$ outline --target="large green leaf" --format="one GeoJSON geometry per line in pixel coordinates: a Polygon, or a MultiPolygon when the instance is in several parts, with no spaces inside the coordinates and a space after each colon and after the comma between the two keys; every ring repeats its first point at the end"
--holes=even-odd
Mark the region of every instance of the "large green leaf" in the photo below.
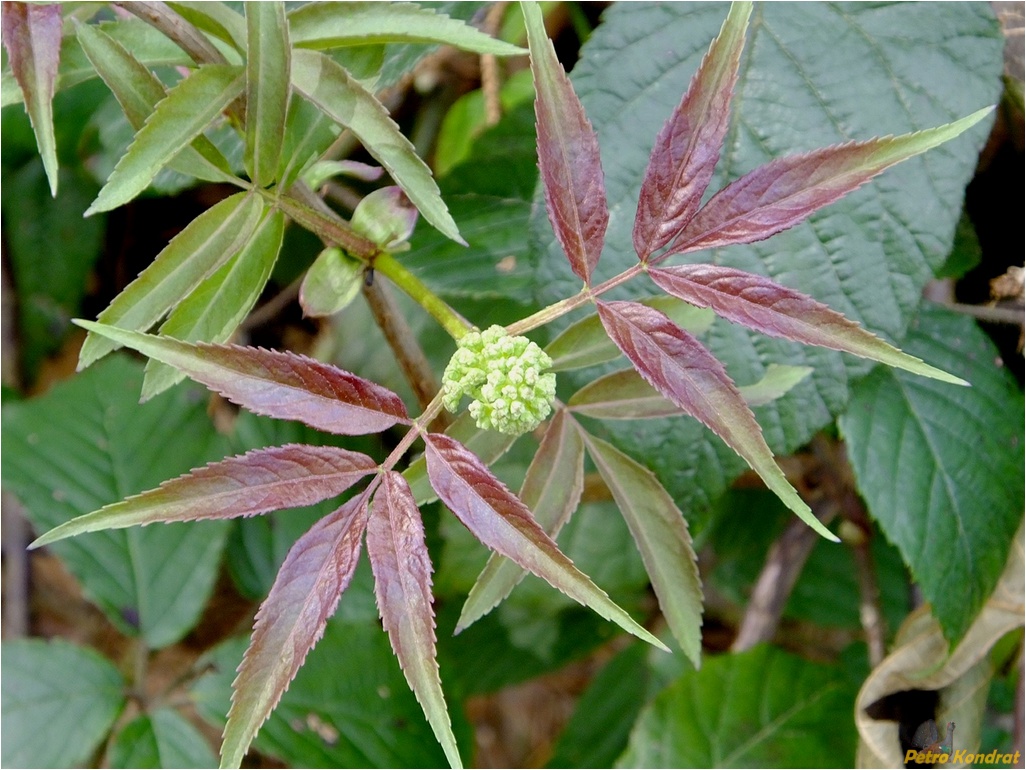
{"type": "Polygon", "coordinates": [[[2,752],[3,767],[79,767],[84,765],[110,729],[125,703],[124,681],[115,665],[93,651],[62,641],[19,640],[3,643],[2,668],[2,719],[5,736],[2,752]]]}
{"type": "Polygon", "coordinates": [[[949,639],[958,639],[964,633],[994,587],[1004,565],[1012,538],[1023,514],[1023,395],[999,361],[997,351],[971,319],[926,307],[906,342],[906,348],[971,381],[972,389],[952,388],[897,372],[879,369],[857,386],[848,412],[840,419],[859,489],[887,537],[899,548],[949,639]]]}
{"type": "Polygon", "coordinates": [[[108,731],[125,703],[125,682],[115,666],[95,652],[63,641],[18,640],[4,642],[2,648],[2,725],[5,739],[2,743],[2,761],[5,767],[73,767],[85,764],[108,731]]]}
{"type": "MultiPolygon", "coordinates": [[[[915,131],[950,122],[998,99],[1002,44],[989,8],[977,4],[770,4],[755,7],[741,68],[725,149],[710,189],[714,190],[775,157],[849,140],[915,131]]],[[[987,130],[981,124],[957,140],[907,162],[791,230],[763,242],[697,253],[688,259],[726,265],[769,276],[838,310],[881,336],[901,340],[917,306],[922,286],[947,257],[965,189],[987,130]]],[[[584,48],[571,78],[599,136],[611,215],[605,250],[593,279],[602,281],[635,263],[630,230],[644,171],[655,135],[674,109],[727,12],[721,5],[677,3],[612,6],[584,48]]],[[[718,321],[706,341],[737,382],[758,382],[770,362],[812,366],[815,374],[783,398],[756,411],[772,449],[786,452],[801,444],[845,407],[853,378],[866,374],[870,365],[831,351],[804,349],[792,343],[766,339],[718,321]]],[[[613,441],[653,469],[688,514],[700,514],[744,466],[708,432],[686,419],[610,425],[613,441]]],[[[534,283],[537,300],[547,304],[579,290],[540,208],[532,221],[538,245],[534,283]]],[[[643,296],[651,291],[644,281],[625,285],[618,296],[643,296]]]]}
{"type": "MultiPolygon", "coordinates": [[[[4,487],[20,499],[36,531],[45,531],[73,518],[151,487],[224,454],[224,443],[207,417],[201,391],[183,387],[139,406],[138,393],[142,378],[142,366],[119,355],[58,386],[39,398],[3,407],[3,442],[7,451],[2,468],[4,487]]],[[[154,648],[172,644],[193,627],[213,587],[227,528],[226,522],[201,522],[92,533],[51,546],[93,599],[125,633],[140,635],[154,648]]]]}
{"type": "Polygon", "coordinates": [[[217,765],[217,759],[204,735],[178,712],[169,708],[161,708],[152,713],[139,716],[124,727],[117,735],[111,745],[108,761],[111,768],[209,768],[217,765]]]}
{"type": "Polygon", "coordinates": [[[686,672],[656,697],[642,712],[632,733],[628,749],[617,762],[618,767],[851,767],[854,758],[855,734],[850,720],[855,695],[839,670],[815,664],[768,646],[759,646],[747,652],[707,658],[703,670],[686,672]]]}
{"type": "MultiPolygon", "coordinates": [[[[338,618],[328,622],[324,636],[310,653],[302,669],[254,741],[254,748],[297,767],[442,767],[448,763],[403,676],[378,621],[372,617],[360,623],[345,622],[338,618]]],[[[229,641],[215,649],[210,658],[215,670],[199,681],[192,691],[201,714],[215,724],[222,724],[228,708],[232,680],[245,648],[245,639],[229,641]]],[[[462,749],[469,754],[469,729],[455,702],[451,704],[455,732],[462,749]]],[[[353,593],[357,588],[355,580],[339,606],[338,615],[344,614],[347,602],[364,600],[353,593]]]]}

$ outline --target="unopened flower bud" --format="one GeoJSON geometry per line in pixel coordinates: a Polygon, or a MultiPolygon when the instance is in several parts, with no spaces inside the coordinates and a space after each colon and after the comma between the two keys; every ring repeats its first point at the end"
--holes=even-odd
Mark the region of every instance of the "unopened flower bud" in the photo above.
{"type": "Polygon", "coordinates": [[[549,415],[555,395],[555,373],[545,371],[552,365],[551,358],[535,343],[522,336],[510,337],[503,327],[495,325],[482,332],[470,332],[462,338],[443,375],[444,407],[451,412],[456,412],[463,395],[472,398],[469,410],[479,427],[513,435],[519,435],[533,430],[549,415]]]}

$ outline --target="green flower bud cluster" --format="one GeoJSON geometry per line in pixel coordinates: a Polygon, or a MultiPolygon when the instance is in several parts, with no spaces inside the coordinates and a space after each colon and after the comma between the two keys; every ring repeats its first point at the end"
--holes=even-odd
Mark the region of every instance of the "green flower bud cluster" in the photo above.
{"type": "Polygon", "coordinates": [[[552,360],[537,344],[522,336],[510,337],[502,326],[495,325],[482,332],[471,332],[463,336],[443,375],[444,407],[451,412],[456,412],[463,395],[473,398],[469,410],[479,427],[513,435],[519,435],[533,430],[549,415],[555,395],[555,373],[542,373],[552,365],[552,360]]]}

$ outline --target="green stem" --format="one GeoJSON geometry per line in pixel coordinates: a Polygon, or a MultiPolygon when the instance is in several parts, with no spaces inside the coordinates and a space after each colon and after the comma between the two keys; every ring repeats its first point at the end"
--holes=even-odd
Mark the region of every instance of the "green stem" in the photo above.
{"type": "Polygon", "coordinates": [[[382,252],[373,260],[373,267],[389,279],[425,309],[431,316],[435,318],[454,339],[458,340],[475,327],[462,317],[392,256],[386,252],[382,252]]]}
{"type": "Polygon", "coordinates": [[[586,286],[576,295],[557,302],[507,327],[507,331],[511,336],[520,335],[539,327],[573,310],[594,300],[594,298],[631,279],[647,269],[646,265],[640,263],[598,285],[590,288],[586,286]]]}
{"type": "Polygon", "coordinates": [[[334,243],[359,260],[383,274],[419,304],[433,317],[437,320],[454,339],[458,340],[474,327],[389,254],[380,250],[378,245],[357,233],[344,221],[312,207],[289,195],[277,197],[272,191],[259,190],[264,196],[289,217],[327,242],[334,243]]]}

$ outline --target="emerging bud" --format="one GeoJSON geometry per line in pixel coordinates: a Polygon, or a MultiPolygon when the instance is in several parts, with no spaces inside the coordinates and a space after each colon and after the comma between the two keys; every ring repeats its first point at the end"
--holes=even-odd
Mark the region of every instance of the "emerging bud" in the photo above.
{"type": "Polygon", "coordinates": [[[519,436],[536,428],[550,413],[555,394],[555,373],[544,371],[552,365],[551,358],[533,342],[522,336],[510,337],[502,326],[495,325],[482,332],[470,332],[462,338],[443,375],[444,406],[451,412],[456,412],[463,395],[473,398],[469,410],[479,427],[519,436]]]}

